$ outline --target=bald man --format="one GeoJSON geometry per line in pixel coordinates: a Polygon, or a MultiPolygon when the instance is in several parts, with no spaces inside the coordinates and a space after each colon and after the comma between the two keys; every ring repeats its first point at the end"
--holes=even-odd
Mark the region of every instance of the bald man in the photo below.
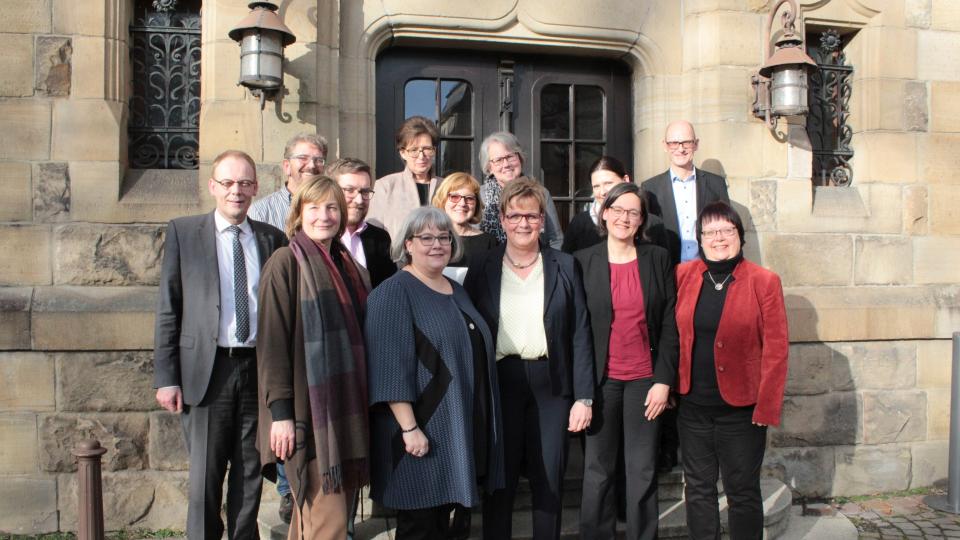
{"type": "Polygon", "coordinates": [[[663,147],[669,158],[670,166],[668,170],[643,182],[640,187],[647,193],[650,214],[659,216],[660,220],[652,220],[650,235],[666,244],[675,265],[698,257],[698,245],[695,232],[696,217],[706,204],[716,201],[730,202],[725,180],[717,175],[695,168],[694,156],[699,144],[693,125],[689,122],[680,120],[669,123],[663,141],[663,147]]]}
{"type": "MultiPolygon", "coordinates": [[[[704,206],[715,201],[730,202],[725,180],[720,176],[695,168],[694,157],[699,142],[693,126],[689,121],[673,121],[667,127],[663,141],[663,147],[669,158],[670,166],[668,170],[643,182],[641,186],[647,195],[649,213],[651,217],[648,233],[651,239],[667,248],[674,264],[697,258],[699,254],[695,228],[697,216],[704,206]]],[[[676,423],[676,409],[668,409],[661,417],[661,438],[657,470],[663,472],[671,470],[677,465],[679,440],[676,423]]]]}

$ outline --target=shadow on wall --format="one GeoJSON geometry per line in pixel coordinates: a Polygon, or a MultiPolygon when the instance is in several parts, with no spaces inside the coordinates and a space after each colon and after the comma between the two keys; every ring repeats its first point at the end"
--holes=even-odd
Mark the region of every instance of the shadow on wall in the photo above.
{"type": "MultiPolygon", "coordinates": [[[[765,473],[778,478],[800,495],[808,497],[824,497],[834,495],[837,476],[837,447],[850,447],[856,444],[858,439],[859,414],[858,399],[848,357],[839,350],[821,341],[791,343],[788,375],[782,414],[781,426],[770,430],[767,453],[764,466],[765,473]]],[[[815,333],[817,319],[815,309],[804,297],[787,294],[786,299],[791,336],[801,336],[815,333]]]]}

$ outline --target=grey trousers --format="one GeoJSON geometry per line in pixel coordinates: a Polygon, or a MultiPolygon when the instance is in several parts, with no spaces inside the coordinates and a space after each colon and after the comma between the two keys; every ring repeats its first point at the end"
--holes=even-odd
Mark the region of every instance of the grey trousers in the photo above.
{"type": "Polygon", "coordinates": [[[261,494],[260,458],[255,446],[258,414],[256,357],[232,358],[218,354],[208,390],[202,402],[195,406],[185,406],[181,418],[189,455],[189,500],[186,535],[191,539],[220,539],[225,531],[221,513],[223,484],[229,463],[226,509],[226,529],[228,538],[242,540],[259,538],[257,519],[261,494]]]}

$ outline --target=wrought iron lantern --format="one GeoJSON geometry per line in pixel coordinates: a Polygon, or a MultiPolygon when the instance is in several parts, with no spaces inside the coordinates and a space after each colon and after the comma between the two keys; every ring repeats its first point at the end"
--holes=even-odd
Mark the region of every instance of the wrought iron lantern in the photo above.
{"type": "Polygon", "coordinates": [[[817,68],[816,63],[804,52],[804,42],[802,36],[796,33],[795,22],[798,8],[795,0],[779,0],[770,12],[765,29],[764,47],[766,52],[764,64],[752,78],[755,95],[753,110],[755,116],[764,119],[770,129],[775,129],[778,117],[789,116],[806,115],[808,111],[808,74],[817,68]],[[789,4],[782,16],[782,32],[770,52],[772,21],[783,4],[789,4]]]}
{"type": "Polygon", "coordinates": [[[228,33],[229,37],[240,44],[241,54],[241,70],[239,84],[249,88],[254,95],[260,97],[262,107],[268,94],[276,94],[283,86],[283,48],[295,42],[295,36],[284,24],[277,14],[278,7],[270,1],[256,1],[249,4],[251,12],[228,33]]]}

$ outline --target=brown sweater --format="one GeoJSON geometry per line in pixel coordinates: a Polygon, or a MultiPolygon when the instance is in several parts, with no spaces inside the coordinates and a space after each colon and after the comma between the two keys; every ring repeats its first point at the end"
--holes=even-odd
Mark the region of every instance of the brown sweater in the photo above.
{"type": "MultiPolygon", "coordinates": [[[[260,452],[262,475],[272,481],[276,481],[276,456],[270,449],[270,432],[273,420],[294,419],[297,423],[295,452],[285,463],[285,471],[294,494],[303,494],[307,476],[306,465],[314,456],[313,432],[307,380],[303,322],[299,292],[299,264],[290,248],[284,247],[275,251],[262,270],[259,284],[258,305],[258,338],[257,351],[258,363],[259,411],[257,447],[260,452]]],[[[365,284],[369,288],[369,277],[363,267],[357,264],[365,284]]]]}

